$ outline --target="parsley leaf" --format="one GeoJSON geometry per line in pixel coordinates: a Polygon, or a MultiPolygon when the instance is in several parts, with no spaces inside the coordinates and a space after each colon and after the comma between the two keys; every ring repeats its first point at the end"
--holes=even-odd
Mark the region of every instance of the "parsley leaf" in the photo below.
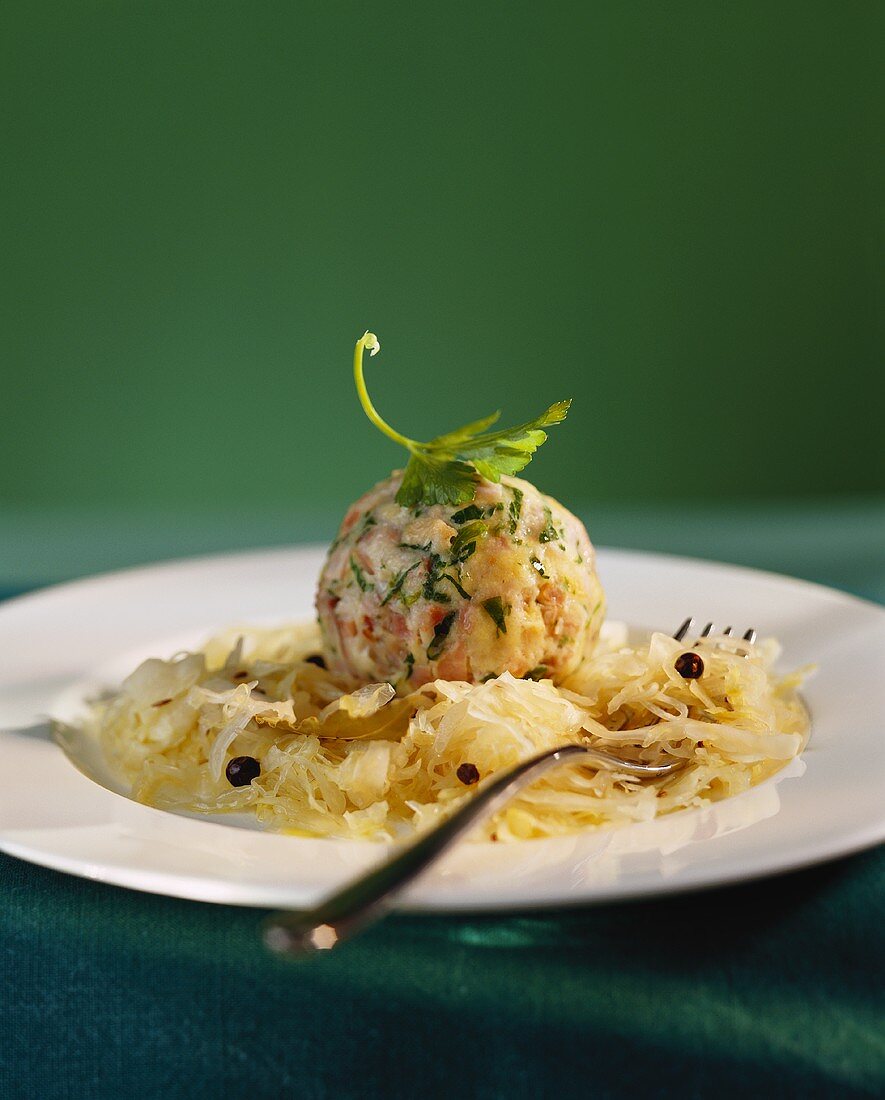
{"type": "Polygon", "coordinates": [[[479,478],[475,469],[462,461],[451,460],[422,451],[413,451],[405,471],[402,482],[396,496],[396,502],[405,507],[413,507],[419,504],[459,504],[473,499],[479,478]]]}
{"type": "Polygon", "coordinates": [[[368,394],[363,373],[363,355],[366,350],[373,356],[381,349],[375,334],[367,332],[356,343],[354,358],[354,376],[359,399],[368,418],[387,436],[407,449],[410,455],[396,499],[400,505],[413,508],[421,504],[465,505],[474,499],[478,482],[482,478],[499,483],[502,476],[516,474],[526,466],[548,436],[544,429],[565,420],[571,401],[557,402],[535,419],[509,429],[488,430],[499,420],[498,411],[426,442],[413,440],[396,431],[380,417],[368,394]]]}
{"type": "Polygon", "coordinates": [[[486,612],[495,624],[497,633],[507,633],[506,618],[511,609],[510,605],[505,604],[500,596],[496,596],[482,601],[482,606],[486,612]]]}

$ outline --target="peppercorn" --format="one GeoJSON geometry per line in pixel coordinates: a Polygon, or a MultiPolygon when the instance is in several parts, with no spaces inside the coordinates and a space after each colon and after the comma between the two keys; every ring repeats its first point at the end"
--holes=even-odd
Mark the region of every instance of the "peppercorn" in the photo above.
{"type": "Polygon", "coordinates": [[[697,653],[687,652],[680,655],[675,662],[675,670],[682,677],[686,679],[696,679],[700,678],[704,671],[704,663],[701,657],[697,653]]]}
{"type": "Polygon", "coordinates": [[[324,657],[319,654],[313,654],[306,657],[305,661],[312,664],[321,669],[326,669],[327,667],[324,657]]]}
{"type": "Polygon", "coordinates": [[[480,775],[478,768],[473,763],[463,763],[458,768],[456,774],[458,779],[465,785],[472,785],[478,782],[480,775]]]}
{"type": "Polygon", "coordinates": [[[226,768],[226,776],[231,785],[235,787],[240,787],[248,785],[259,776],[261,770],[259,762],[255,758],[248,756],[241,756],[231,759],[226,768]]]}

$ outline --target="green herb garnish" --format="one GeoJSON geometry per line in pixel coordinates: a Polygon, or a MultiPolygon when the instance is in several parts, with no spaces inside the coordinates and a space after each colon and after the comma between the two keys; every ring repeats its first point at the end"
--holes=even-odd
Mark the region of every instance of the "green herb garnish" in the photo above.
{"type": "Polygon", "coordinates": [[[532,566],[539,575],[546,578],[547,575],[541,562],[537,557],[531,556],[529,560],[532,566]]]}
{"type": "Polygon", "coordinates": [[[513,498],[510,502],[509,507],[509,527],[511,534],[515,533],[520,517],[524,494],[520,489],[514,487],[512,490],[513,498]]]}
{"type": "Polygon", "coordinates": [[[427,649],[427,656],[429,660],[436,660],[440,654],[444,646],[458,612],[452,611],[445,616],[436,626],[433,637],[427,649]]]}
{"type": "Polygon", "coordinates": [[[364,517],[359,531],[357,537],[357,541],[371,527],[377,525],[377,521],[372,513],[368,512],[364,517]]]}
{"type": "Polygon", "coordinates": [[[558,402],[533,420],[509,429],[488,431],[500,416],[497,412],[427,442],[419,442],[402,435],[384,421],[374,407],[366,389],[363,371],[363,356],[367,349],[372,357],[381,349],[375,334],[367,332],[356,343],[354,357],[354,379],[361,404],[370,421],[386,435],[409,451],[410,457],[395,500],[401,505],[412,508],[420,504],[441,504],[456,505],[473,501],[480,477],[498,483],[503,475],[517,474],[530,462],[535,451],[545,442],[547,435],[543,429],[561,422],[567,416],[570,400],[558,402]]]}
{"type": "Polygon", "coordinates": [[[542,664],[528,671],[522,678],[524,680],[529,680],[538,681],[545,678],[547,674],[547,666],[542,664]]]}
{"type": "Polygon", "coordinates": [[[563,532],[555,527],[553,522],[551,510],[548,505],[544,507],[545,522],[545,526],[539,535],[539,541],[545,543],[558,540],[563,538],[563,532]]]}
{"type": "Polygon", "coordinates": [[[472,504],[451,515],[451,519],[453,523],[460,525],[472,520],[479,520],[490,514],[493,509],[483,509],[474,504],[472,504]]]}
{"type": "Polygon", "coordinates": [[[366,580],[365,576],[361,568],[352,555],[350,558],[350,566],[356,581],[361,590],[365,592],[374,588],[372,584],[366,580]]]}
{"type": "Polygon", "coordinates": [[[449,581],[463,599],[470,600],[471,596],[461,585],[457,579],[449,573],[446,573],[442,575],[441,579],[449,581]]]}
{"type": "Polygon", "coordinates": [[[495,624],[499,633],[506,633],[506,617],[510,610],[509,605],[505,605],[500,596],[496,596],[483,601],[482,605],[484,609],[495,624]]]}
{"type": "Polygon", "coordinates": [[[426,600],[444,603],[451,603],[450,597],[445,593],[438,590],[437,585],[444,578],[446,566],[439,554],[431,553],[427,561],[427,574],[423,586],[422,594],[426,600]]]}
{"type": "Polygon", "coordinates": [[[452,541],[450,548],[451,558],[453,563],[463,562],[475,552],[477,542],[488,536],[488,528],[482,520],[475,520],[464,525],[452,541]]]}
{"type": "Polygon", "coordinates": [[[396,577],[389,591],[382,601],[382,606],[385,605],[401,591],[404,582],[407,576],[416,568],[423,563],[419,560],[405,569],[396,577]]]}

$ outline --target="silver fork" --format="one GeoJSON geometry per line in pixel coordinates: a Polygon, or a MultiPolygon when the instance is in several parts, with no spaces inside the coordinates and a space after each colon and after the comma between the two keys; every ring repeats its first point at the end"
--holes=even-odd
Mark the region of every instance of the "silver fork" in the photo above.
{"type": "MultiPolygon", "coordinates": [[[[401,891],[448,850],[480,820],[491,816],[506,805],[513,795],[553,768],[569,763],[582,763],[644,779],[665,777],[685,765],[684,759],[660,765],[635,763],[584,745],[569,744],[541,753],[493,779],[455,813],[377,867],[347,884],[313,909],[303,912],[274,914],[264,923],[264,943],[274,952],[300,958],[331,948],[388,912],[401,891]]],[[[694,620],[689,616],[672,636],[682,642],[694,620]]],[[[756,631],[748,630],[742,640],[753,646],[756,631]]],[[[713,622],[706,625],[699,638],[712,636],[713,622]]],[[[722,634],[730,636],[733,628],[729,627],[722,634]]]]}

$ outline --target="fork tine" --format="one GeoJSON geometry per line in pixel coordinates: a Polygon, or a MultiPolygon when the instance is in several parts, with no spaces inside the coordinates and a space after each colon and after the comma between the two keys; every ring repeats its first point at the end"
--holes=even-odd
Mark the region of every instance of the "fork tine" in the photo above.
{"type": "Polygon", "coordinates": [[[678,641],[682,641],[689,629],[693,620],[693,616],[688,616],[673,635],[673,638],[678,641]]]}
{"type": "MultiPolygon", "coordinates": [[[[672,636],[676,641],[681,641],[685,638],[693,623],[693,617],[689,615],[681,624],[672,636]]],[[[757,641],[757,631],[753,628],[749,628],[742,636],[742,640],[752,646],[757,641]]],[[[709,636],[713,633],[715,624],[711,621],[706,624],[698,637],[698,641],[709,636]]],[[[729,625],[721,632],[724,637],[733,636],[733,625],[729,625]]]]}

